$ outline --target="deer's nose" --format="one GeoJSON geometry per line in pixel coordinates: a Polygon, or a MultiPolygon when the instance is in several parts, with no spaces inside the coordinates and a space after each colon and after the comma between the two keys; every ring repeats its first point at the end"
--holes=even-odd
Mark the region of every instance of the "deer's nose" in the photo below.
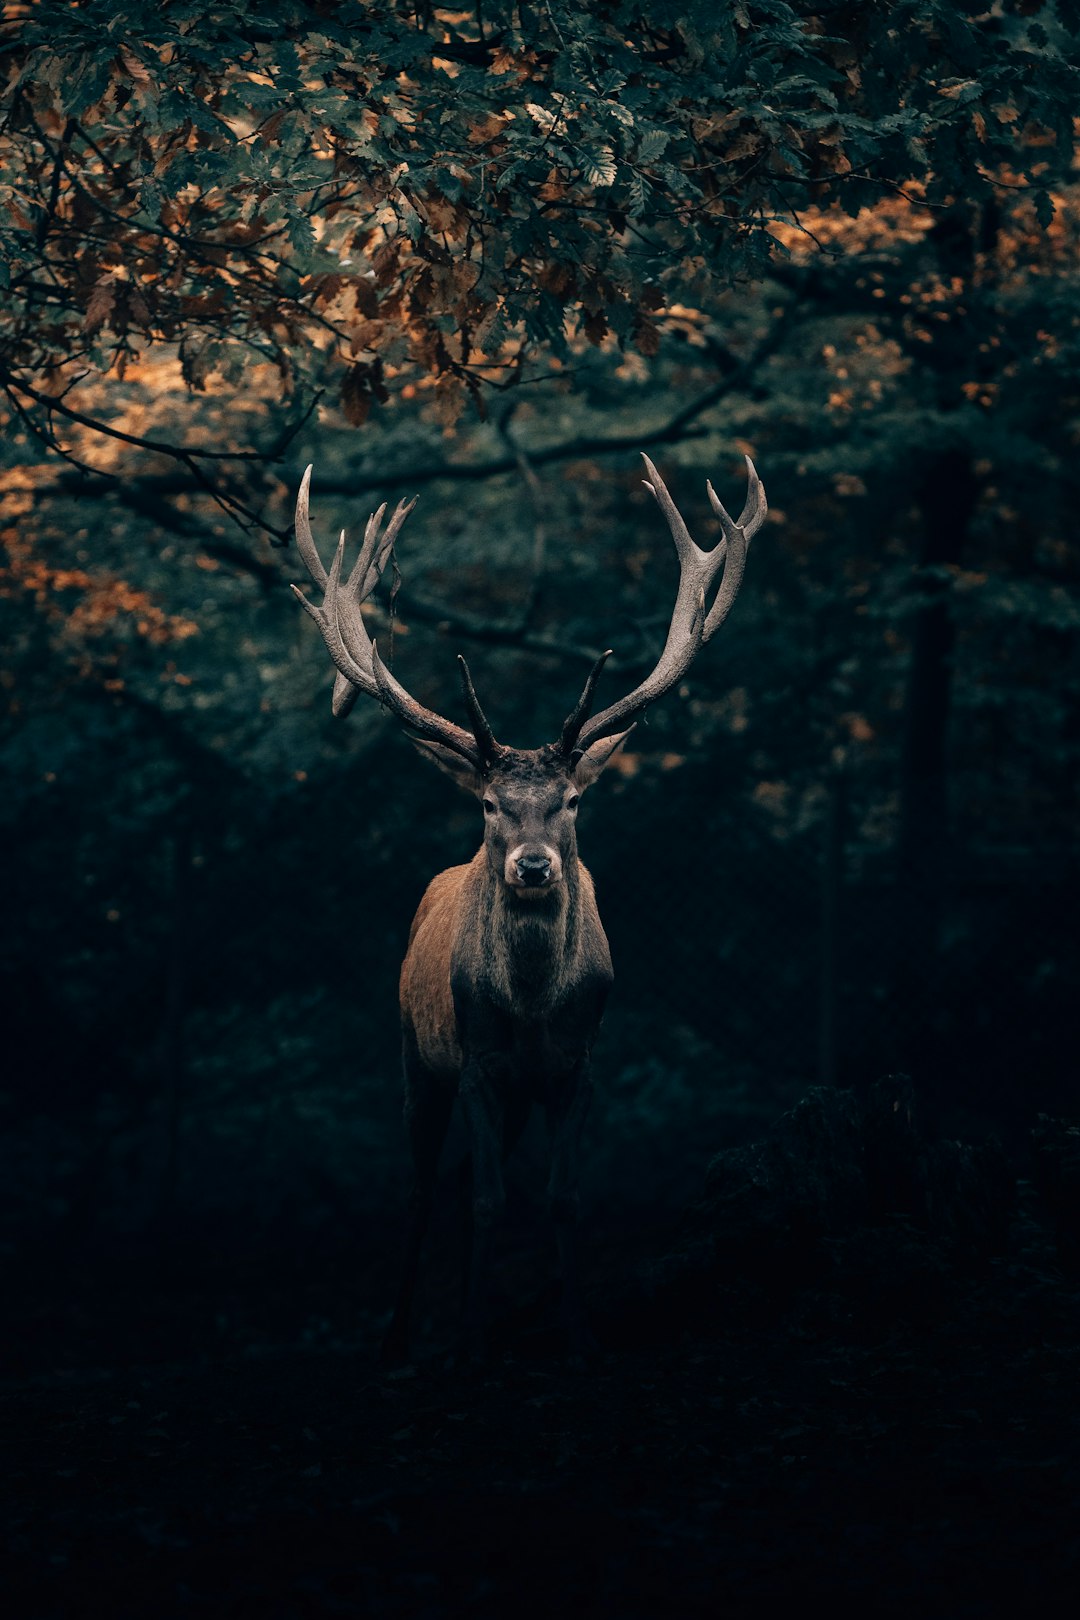
{"type": "Polygon", "coordinates": [[[519,879],[526,886],[541,886],[548,882],[551,871],[551,862],[548,857],[537,854],[520,856],[516,862],[519,879]]]}

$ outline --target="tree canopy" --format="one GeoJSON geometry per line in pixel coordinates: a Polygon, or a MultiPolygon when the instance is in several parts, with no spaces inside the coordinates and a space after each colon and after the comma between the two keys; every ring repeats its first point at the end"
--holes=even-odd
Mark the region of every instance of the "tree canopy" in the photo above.
{"type": "Polygon", "coordinates": [[[910,189],[928,210],[981,207],[1021,191],[1043,227],[1054,218],[1053,192],[1071,165],[1077,6],[1017,0],[989,9],[923,0],[862,4],[503,4],[450,8],[411,3],[282,3],[263,21],[244,5],[41,3],[13,10],[4,46],[8,96],[0,141],[0,379],[14,413],[62,446],[68,425],[105,416],[98,386],[167,347],[190,391],[214,385],[276,405],[273,426],[251,421],[247,442],[185,451],[204,479],[244,456],[274,457],[316,399],[334,401],[353,426],[392,399],[418,397],[445,427],[544,366],[573,366],[583,344],[657,356],[674,306],[712,303],[722,289],[762,278],[803,231],[831,258],[861,246],[834,228],[821,240],[808,214],[850,218],[910,189]]]}

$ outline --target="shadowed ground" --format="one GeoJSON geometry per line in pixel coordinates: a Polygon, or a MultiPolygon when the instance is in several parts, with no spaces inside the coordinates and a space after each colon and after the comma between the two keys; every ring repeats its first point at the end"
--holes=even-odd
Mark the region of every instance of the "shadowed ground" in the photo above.
{"type": "MultiPolygon", "coordinates": [[[[437,1616],[572,1613],[630,1616],[741,1610],[817,1594],[874,1614],[997,1615],[1078,1586],[1080,1290],[1059,1271],[1051,1229],[1024,1182],[1004,1253],[993,1259],[944,1243],[903,1214],[866,1220],[834,1208],[851,1229],[831,1236],[829,1213],[776,1264],[777,1198],[805,1210],[809,1180],[764,1179],[757,1149],[735,1150],[672,1252],[642,1268],[643,1234],[603,1225],[591,1245],[594,1319],[605,1353],[595,1369],[569,1368],[556,1351],[536,1227],[510,1229],[503,1286],[527,1304],[502,1313],[488,1370],[451,1369],[439,1353],[396,1375],[380,1376],[373,1357],[386,1280],[383,1262],[351,1276],[337,1268],[219,1279],[145,1275],[130,1292],[43,1288],[21,1331],[37,1350],[3,1392],[10,1493],[6,1517],[21,1615],[437,1616]],[[745,1258],[767,1228],[773,1261],[759,1245],[750,1267],[702,1257],[702,1231],[718,1243],[737,1205],[745,1258]],[[42,1371],[63,1348],[68,1370],[42,1371]]],[[[814,1176],[825,1161],[818,1092],[814,1176]]]]}

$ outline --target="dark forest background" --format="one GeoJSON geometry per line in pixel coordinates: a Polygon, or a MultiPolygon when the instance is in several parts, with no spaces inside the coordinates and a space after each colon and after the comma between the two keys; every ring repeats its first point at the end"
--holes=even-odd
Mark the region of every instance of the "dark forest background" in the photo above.
{"type": "MultiPolygon", "coordinates": [[[[641,485],[640,450],[654,457],[700,544],[716,538],[704,479],[737,511],[750,453],[771,501],[733,617],[588,798],[579,831],[615,956],[617,984],[601,1039],[585,1181],[596,1275],[619,1271],[661,1238],[719,1150],[750,1140],[814,1083],[865,1090],[879,1073],[908,1071],[936,1134],[998,1138],[1021,1173],[1035,1115],[1069,1108],[1075,1079],[1079,562],[1075,533],[1080,435],[1080,195],[1076,167],[1077,6],[1016,0],[985,8],[906,0],[877,4],[432,5],[311,0],[266,5],[6,4],[0,29],[0,616],[3,729],[3,1243],[28,1300],[15,1337],[26,1370],[149,1353],[374,1332],[383,1317],[407,1167],[397,1088],[396,976],[413,910],[430,875],[477,847],[478,808],[429,770],[370,701],[333,721],[325,649],[286,587],[302,578],[291,513],[303,467],[313,461],[312,518],[325,555],[343,524],[354,542],[376,504],[420,494],[372,618],[381,650],[417,697],[458,717],[454,654],[464,650],[498,737],[525,747],[553,738],[597,650],[612,645],[603,702],[641,676],[661,646],[677,578],[669,536],[641,485]]],[[[540,1242],[543,1140],[518,1157],[507,1244],[540,1242]]],[[[443,1344],[454,1318],[437,1235],[423,1342],[443,1344]]]]}

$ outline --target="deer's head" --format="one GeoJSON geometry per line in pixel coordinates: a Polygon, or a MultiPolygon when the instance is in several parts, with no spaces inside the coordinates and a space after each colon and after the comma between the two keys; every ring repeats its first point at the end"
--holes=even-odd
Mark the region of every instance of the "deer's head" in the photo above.
{"type": "Polygon", "coordinates": [[[535,904],[555,893],[576,858],[576,816],[581,795],[600,773],[629,732],[625,731],[596,741],[588,750],[567,752],[558,743],[529,751],[501,747],[480,767],[436,742],[417,738],[418,746],[483,803],[485,849],[493,872],[522,903],[535,904]]]}
{"type": "Polygon", "coordinates": [[[594,691],[609,651],[597,658],[577,703],[564,723],[558,741],[533,750],[518,750],[498,743],[480,705],[464,658],[457,659],[470,728],[461,727],[419,704],[384,666],[363,622],[361,607],[379,580],[399,531],[415,502],[400,503],[383,531],[385,504],[369,519],[359,557],[347,579],[342,580],[345,535],[342,531],[330,572],[325,570],[311,534],[308,509],[311,466],[304,474],[296,506],[296,543],[313,581],[324,593],[318,607],[292,586],[301,604],[319,626],[337,673],[333,699],[334,714],[347,715],[360,692],[367,693],[400,719],[422,751],[483,802],[486,853],[496,875],[523,904],[535,904],[556,893],[576,856],[576,811],[582,793],[598,777],[645,708],[681,681],[699,649],[725,621],[741,584],[748,543],[768,511],[763,487],[748,456],[748,494],[739,520],[731,519],[708,482],[708,495],[724,536],[709,553],[697,547],[656,469],[646,455],[647,487],[666,516],[680,560],[680,582],[665,646],[653,671],[629,694],[590,718],[594,691]],[[707,598],[719,574],[720,582],[710,607],[707,598]]]}

